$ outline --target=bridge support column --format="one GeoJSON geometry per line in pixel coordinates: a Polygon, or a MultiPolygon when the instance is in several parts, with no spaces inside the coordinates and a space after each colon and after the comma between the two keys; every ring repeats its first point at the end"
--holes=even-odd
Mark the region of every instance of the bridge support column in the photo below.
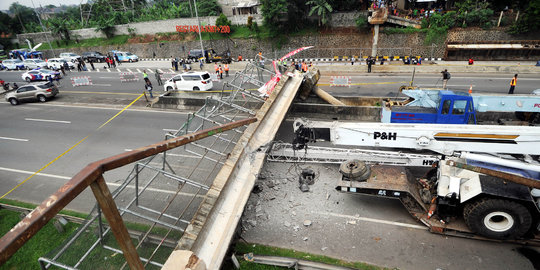
{"type": "Polygon", "coordinates": [[[376,56],[377,54],[378,41],[379,31],[379,24],[375,24],[374,27],[373,41],[372,46],[371,56],[376,56]]]}

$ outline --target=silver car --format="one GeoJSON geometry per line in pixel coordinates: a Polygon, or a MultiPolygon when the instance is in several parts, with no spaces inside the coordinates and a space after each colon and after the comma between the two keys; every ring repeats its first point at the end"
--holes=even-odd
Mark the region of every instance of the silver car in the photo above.
{"type": "Polygon", "coordinates": [[[41,102],[45,102],[49,99],[55,96],[59,93],[58,89],[51,81],[46,83],[38,83],[30,84],[22,86],[15,90],[9,92],[5,94],[5,99],[13,105],[17,105],[23,100],[29,99],[34,100],[36,99],[41,102]]]}
{"type": "Polygon", "coordinates": [[[47,68],[47,62],[44,61],[40,59],[25,59],[23,62],[27,70],[39,68],[47,68]]]}

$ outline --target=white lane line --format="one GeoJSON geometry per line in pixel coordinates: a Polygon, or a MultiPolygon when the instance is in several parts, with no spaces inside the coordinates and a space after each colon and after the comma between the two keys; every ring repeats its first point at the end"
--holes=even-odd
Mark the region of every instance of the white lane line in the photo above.
{"type": "Polygon", "coordinates": [[[364,217],[359,217],[348,215],[339,214],[327,212],[312,212],[316,214],[345,218],[348,219],[353,219],[357,220],[362,221],[377,223],[391,225],[402,227],[411,228],[415,229],[428,230],[427,226],[423,226],[412,224],[397,222],[390,221],[386,220],[376,219],[364,217]]]}
{"type": "Polygon", "coordinates": [[[151,73],[156,73],[154,72],[150,69],[148,69],[148,72],[151,73]]]}
{"type": "MultiPolygon", "coordinates": [[[[200,156],[191,155],[177,154],[170,153],[166,153],[167,156],[183,157],[188,158],[200,158],[200,156]]],[[[123,149],[127,152],[134,150],[132,149],[123,149]]]]}
{"type": "Polygon", "coordinates": [[[7,137],[0,137],[0,139],[7,140],[20,141],[22,141],[26,142],[30,140],[26,139],[15,138],[7,137]]]}
{"type": "Polygon", "coordinates": [[[25,120],[30,121],[47,122],[58,123],[62,123],[69,124],[72,122],[70,121],[54,120],[42,119],[26,118],[25,119],[25,120]]]}
{"type": "MultiPolygon", "coordinates": [[[[61,104],[50,104],[52,103],[46,104],[47,103],[41,104],[37,103],[31,104],[32,103],[27,103],[24,107],[31,106],[44,106],[59,107],[76,108],[91,109],[112,110],[118,111],[119,109],[120,108],[106,107],[84,106],[71,105],[61,104]]],[[[176,114],[185,115],[192,114],[187,112],[167,111],[156,110],[136,109],[130,109],[132,108],[125,110],[128,111],[144,112],[155,113],[176,114]]],[[[21,109],[23,108],[22,106],[21,109]]]]}
{"type": "Polygon", "coordinates": [[[94,83],[89,86],[111,86],[111,84],[94,84],[94,83]]]}
{"type": "Polygon", "coordinates": [[[161,73],[162,73],[164,72],[160,69],[157,70],[161,73]]]}
{"type": "Polygon", "coordinates": [[[137,72],[141,73],[141,70],[137,68],[137,70],[136,68],[137,72]]]}
{"type": "Polygon", "coordinates": [[[170,67],[169,70],[170,72],[174,72],[170,67]]]}
{"type": "Polygon", "coordinates": [[[98,72],[100,72],[100,69],[98,68],[95,70],[98,72]]]}
{"type": "MultiPolygon", "coordinates": [[[[34,172],[22,170],[14,169],[10,168],[0,167],[0,171],[5,171],[22,174],[27,174],[31,175],[35,173],[34,172]]],[[[70,177],[52,174],[41,173],[37,173],[36,175],[46,177],[60,179],[65,180],[69,180],[72,178],[70,177]]],[[[171,190],[166,190],[154,188],[146,188],[146,191],[158,192],[172,194],[176,194],[176,192],[171,190]]],[[[117,187],[121,185],[120,183],[107,183],[107,185],[117,187]]],[[[193,194],[191,193],[180,192],[179,195],[189,196],[193,196],[193,194]]],[[[129,185],[126,187],[134,189],[135,188],[133,185],[129,185]]],[[[204,197],[204,193],[203,195],[197,195],[197,197],[204,197]]]]}
{"type": "Polygon", "coordinates": [[[108,68],[107,71],[110,72],[111,72],[110,68],[108,68]]]}
{"type": "Polygon", "coordinates": [[[132,72],[132,70],[128,69],[127,70],[128,72],[132,72]]]}
{"type": "Polygon", "coordinates": [[[118,72],[122,72],[121,71],[118,67],[117,70],[118,72]]]}

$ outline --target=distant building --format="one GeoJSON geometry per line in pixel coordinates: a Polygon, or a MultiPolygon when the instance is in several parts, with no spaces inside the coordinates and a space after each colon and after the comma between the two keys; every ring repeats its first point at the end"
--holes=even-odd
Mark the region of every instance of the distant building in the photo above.
{"type": "Polygon", "coordinates": [[[260,6],[260,2],[257,0],[218,0],[218,2],[222,8],[223,12],[226,16],[243,15],[259,14],[258,10],[258,6],[260,6]]]}

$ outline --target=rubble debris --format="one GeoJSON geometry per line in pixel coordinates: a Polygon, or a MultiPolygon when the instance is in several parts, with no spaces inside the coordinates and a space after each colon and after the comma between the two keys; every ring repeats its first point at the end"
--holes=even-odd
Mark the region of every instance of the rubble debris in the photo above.
{"type": "Polygon", "coordinates": [[[356,220],[349,220],[345,223],[347,224],[356,225],[357,224],[356,220]]]}
{"type": "Polygon", "coordinates": [[[263,191],[263,188],[261,184],[257,183],[256,183],[253,188],[252,193],[257,194],[263,191]]]}
{"type": "Polygon", "coordinates": [[[285,221],[284,224],[285,227],[289,227],[292,225],[287,221],[285,221]]]}
{"type": "Polygon", "coordinates": [[[303,241],[307,241],[309,238],[308,237],[304,237],[303,240],[303,241]]]}
{"type": "Polygon", "coordinates": [[[312,225],[312,221],[310,220],[304,220],[303,225],[307,227],[311,225],[312,225]]]}

